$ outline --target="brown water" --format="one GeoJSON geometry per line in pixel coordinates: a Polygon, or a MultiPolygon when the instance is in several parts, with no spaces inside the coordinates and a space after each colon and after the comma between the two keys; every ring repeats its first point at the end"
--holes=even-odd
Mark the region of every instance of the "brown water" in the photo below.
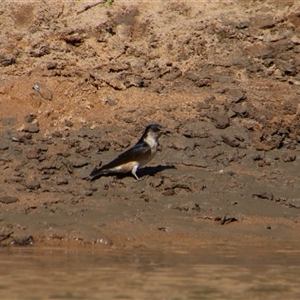
{"type": "Polygon", "coordinates": [[[0,299],[175,299],[300,299],[300,267],[299,250],[275,250],[270,253],[266,250],[250,249],[249,251],[216,245],[215,249],[202,248],[197,251],[176,251],[126,250],[69,250],[22,248],[0,248],[1,261],[0,268],[0,299]]]}

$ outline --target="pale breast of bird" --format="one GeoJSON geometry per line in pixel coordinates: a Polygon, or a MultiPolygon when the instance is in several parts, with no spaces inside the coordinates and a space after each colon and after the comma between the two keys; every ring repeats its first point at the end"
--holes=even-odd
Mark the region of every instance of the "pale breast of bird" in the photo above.
{"type": "Polygon", "coordinates": [[[152,153],[151,157],[152,156],[156,153],[158,144],[157,143],[156,139],[150,135],[149,135],[143,140],[150,146],[151,150],[151,155],[152,153]]]}
{"type": "Polygon", "coordinates": [[[144,140],[150,147],[151,151],[151,155],[145,159],[139,162],[139,167],[143,166],[153,159],[157,151],[157,147],[158,145],[155,139],[151,136],[147,136],[144,140]]]}

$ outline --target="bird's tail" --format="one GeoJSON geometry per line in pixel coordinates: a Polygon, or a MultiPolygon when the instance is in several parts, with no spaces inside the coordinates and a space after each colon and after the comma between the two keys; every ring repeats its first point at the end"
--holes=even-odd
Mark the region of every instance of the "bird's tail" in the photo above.
{"type": "Polygon", "coordinates": [[[105,173],[102,168],[99,168],[95,167],[90,174],[86,179],[86,180],[91,181],[92,181],[105,173]]]}

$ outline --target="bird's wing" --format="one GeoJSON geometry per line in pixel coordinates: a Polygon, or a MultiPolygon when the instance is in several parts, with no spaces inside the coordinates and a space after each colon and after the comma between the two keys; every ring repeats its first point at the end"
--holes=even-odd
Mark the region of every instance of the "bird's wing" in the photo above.
{"type": "Polygon", "coordinates": [[[109,163],[103,166],[101,169],[110,169],[129,162],[134,161],[140,161],[146,158],[151,153],[151,149],[149,145],[143,142],[139,142],[131,148],[126,151],[118,156],[118,157],[109,163]]]}
{"type": "Polygon", "coordinates": [[[141,161],[147,158],[151,153],[151,149],[149,145],[147,143],[143,142],[139,142],[131,148],[126,151],[118,156],[117,158],[105,165],[99,168],[96,167],[91,173],[90,176],[95,177],[93,176],[97,176],[104,173],[101,171],[111,169],[126,163],[133,161],[141,161]]]}

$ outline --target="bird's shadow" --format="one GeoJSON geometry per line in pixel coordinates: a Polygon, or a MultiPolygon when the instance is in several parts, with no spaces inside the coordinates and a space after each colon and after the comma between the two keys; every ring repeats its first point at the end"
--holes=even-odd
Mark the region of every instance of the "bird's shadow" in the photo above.
{"type": "Polygon", "coordinates": [[[175,169],[177,168],[173,165],[167,165],[163,166],[161,165],[157,165],[159,166],[151,167],[145,167],[138,170],[138,175],[139,177],[150,176],[154,176],[156,174],[168,169],[175,169]]]}
{"type": "MultiPolygon", "coordinates": [[[[167,166],[157,165],[159,166],[151,167],[146,167],[139,169],[138,168],[137,175],[141,178],[147,176],[153,176],[158,173],[168,169],[175,169],[177,168],[173,165],[165,165],[167,166]]],[[[132,178],[132,174],[129,172],[127,173],[123,173],[125,174],[119,173],[103,174],[95,177],[90,181],[93,181],[101,177],[115,176],[119,179],[122,179],[126,177],[131,176],[132,178]]]]}

